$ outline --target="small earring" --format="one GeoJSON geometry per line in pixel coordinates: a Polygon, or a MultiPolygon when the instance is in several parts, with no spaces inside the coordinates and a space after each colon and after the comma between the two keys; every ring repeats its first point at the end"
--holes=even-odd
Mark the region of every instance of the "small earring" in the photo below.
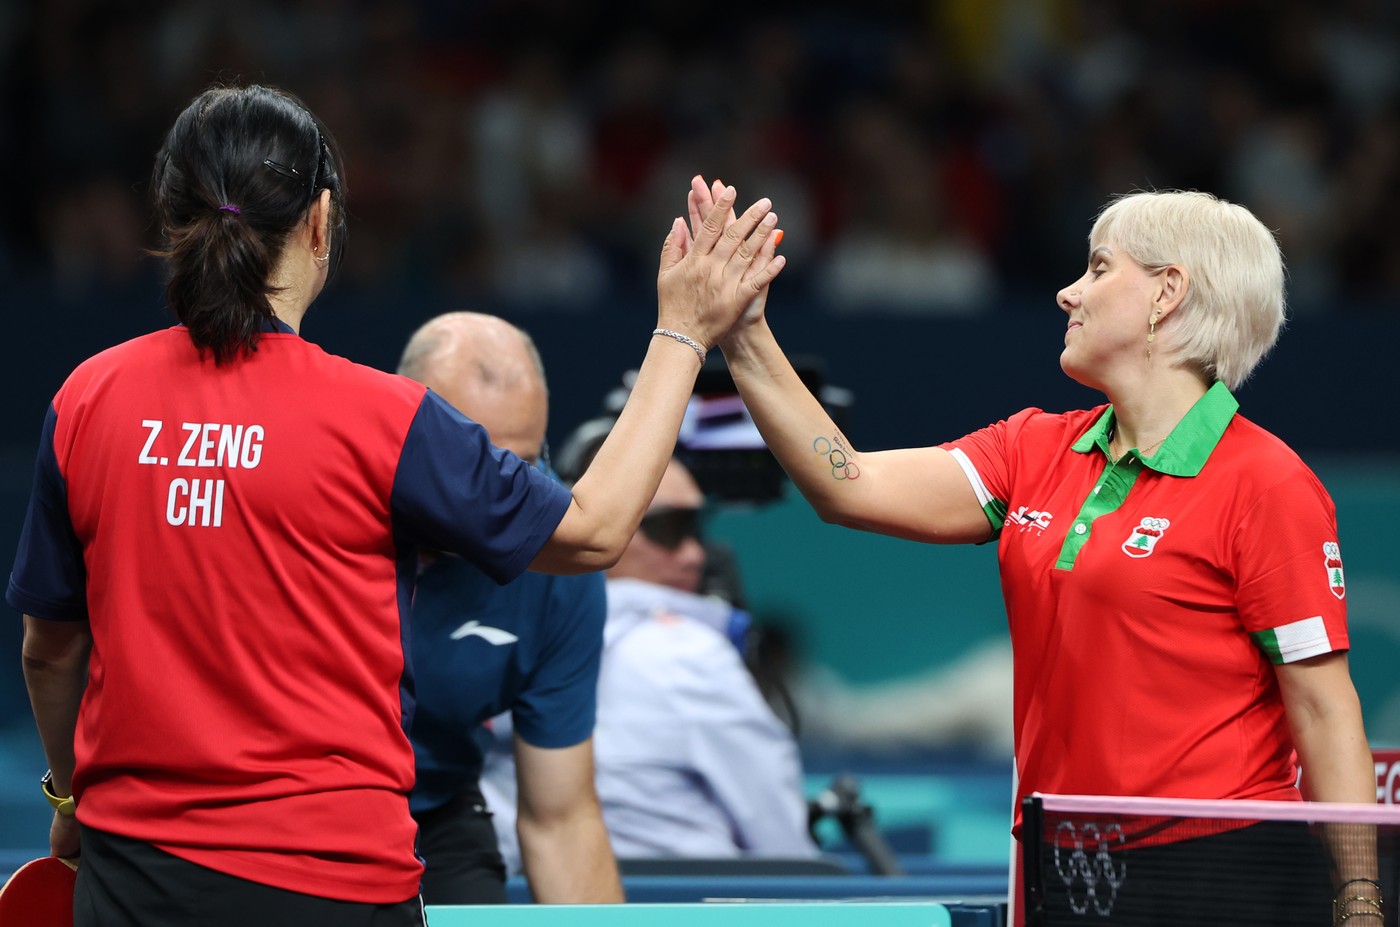
{"type": "Polygon", "coordinates": [[[1150,319],[1149,332],[1147,339],[1148,346],[1146,350],[1146,356],[1149,360],[1152,355],[1151,345],[1155,339],[1155,328],[1158,318],[1158,313],[1155,311],[1150,319]]]}
{"type": "Polygon", "coordinates": [[[328,249],[324,254],[318,255],[313,248],[312,253],[313,259],[319,263],[324,263],[328,261],[330,256],[328,249]]]}

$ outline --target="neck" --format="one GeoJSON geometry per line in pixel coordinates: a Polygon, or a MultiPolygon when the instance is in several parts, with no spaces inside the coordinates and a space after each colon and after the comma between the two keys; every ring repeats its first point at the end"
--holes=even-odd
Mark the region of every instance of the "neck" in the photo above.
{"type": "Polygon", "coordinates": [[[269,302],[277,318],[299,333],[302,320],[316,294],[315,270],[304,266],[308,260],[304,255],[295,255],[296,248],[287,248],[272,276],[270,283],[272,290],[269,294],[269,302]]]}
{"type": "Polygon", "coordinates": [[[1160,445],[1198,400],[1206,393],[1208,386],[1201,377],[1189,371],[1177,370],[1156,377],[1138,388],[1118,391],[1108,396],[1114,407],[1115,422],[1109,450],[1117,457],[1135,446],[1145,454],[1160,445]]]}
{"type": "Polygon", "coordinates": [[[303,305],[298,309],[291,307],[285,307],[279,304],[274,298],[271,302],[275,317],[300,335],[300,327],[307,307],[303,305]]]}

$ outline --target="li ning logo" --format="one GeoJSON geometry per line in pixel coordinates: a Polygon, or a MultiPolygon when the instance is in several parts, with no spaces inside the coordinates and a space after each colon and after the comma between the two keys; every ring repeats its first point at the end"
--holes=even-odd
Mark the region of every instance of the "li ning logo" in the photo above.
{"type": "Polygon", "coordinates": [[[1324,561],[1329,587],[1333,595],[1340,600],[1345,598],[1345,581],[1338,542],[1327,542],[1323,544],[1324,561]]]}
{"type": "Polygon", "coordinates": [[[1122,546],[1123,551],[1131,557],[1138,558],[1144,558],[1152,554],[1156,544],[1170,525],[1169,519],[1152,517],[1144,517],[1122,546]]]}

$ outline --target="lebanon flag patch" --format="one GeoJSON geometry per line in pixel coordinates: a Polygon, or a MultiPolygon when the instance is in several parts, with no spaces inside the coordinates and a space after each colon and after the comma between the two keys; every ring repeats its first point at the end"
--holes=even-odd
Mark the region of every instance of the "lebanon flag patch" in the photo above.
{"type": "Polygon", "coordinates": [[[1327,542],[1323,544],[1324,561],[1329,587],[1333,595],[1340,600],[1345,598],[1345,580],[1338,542],[1327,542]]]}
{"type": "Polygon", "coordinates": [[[1157,542],[1170,525],[1169,519],[1145,516],[1121,546],[1123,551],[1131,557],[1138,558],[1143,558],[1151,555],[1157,542]]]}

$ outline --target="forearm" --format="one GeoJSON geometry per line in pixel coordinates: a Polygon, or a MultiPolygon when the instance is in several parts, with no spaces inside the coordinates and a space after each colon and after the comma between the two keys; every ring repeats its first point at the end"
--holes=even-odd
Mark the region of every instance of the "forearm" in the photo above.
{"type": "Polygon", "coordinates": [[[722,347],[735,384],[766,443],[802,493],[824,520],[842,523],[850,522],[852,497],[860,491],[860,457],[815,396],[807,388],[776,341],[765,319],[735,331],[722,347]]]}
{"type": "Polygon", "coordinates": [[[654,336],[623,410],[590,465],[573,488],[574,501],[567,518],[575,522],[566,526],[577,539],[574,544],[578,572],[605,569],[615,563],[638,528],[674,450],[679,428],[700,367],[699,357],[689,346],[666,336],[654,336]]]}
{"type": "Polygon", "coordinates": [[[1335,653],[1309,663],[1279,667],[1279,676],[1290,730],[1302,769],[1307,798],[1317,801],[1374,804],[1376,800],[1373,760],[1365,733],[1359,699],[1351,683],[1344,654],[1335,653]]]}
{"type": "Polygon", "coordinates": [[[1346,725],[1339,725],[1339,729],[1327,730],[1319,726],[1298,740],[1298,750],[1309,800],[1315,801],[1374,804],[1377,798],[1372,754],[1363,737],[1353,734],[1346,725]]]}
{"type": "MultiPolygon", "coordinates": [[[[1289,717],[1308,798],[1315,801],[1372,804],[1376,801],[1373,758],[1365,737],[1360,707],[1353,690],[1348,686],[1330,698],[1294,705],[1289,717]]],[[[1349,922],[1360,927],[1380,923],[1380,918],[1361,915],[1380,910],[1370,902],[1379,902],[1377,845],[1374,825],[1329,823],[1318,827],[1333,866],[1332,876],[1341,913],[1352,912],[1349,922]]]]}
{"type": "Polygon", "coordinates": [[[517,821],[523,865],[535,900],[540,903],[557,904],[591,904],[620,903],[625,901],[616,865],[598,806],[593,803],[553,820],[539,821],[523,812],[517,821]]]}
{"type": "MultiPolygon", "coordinates": [[[[1369,748],[1357,749],[1353,739],[1340,732],[1327,732],[1318,730],[1307,749],[1300,747],[1300,755],[1304,755],[1303,772],[1309,796],[1312,800],[1373,804],[1375,800],[1374,768],[1369,748]]],[[[1380,902],[1380,891],[1375,883],[1378,878],[1377,835],[1374,825],[1327,823],[1318,828],[1333,866],[1332,878],[1339,902],[1360,898],[1380,902]]],[[[1352,901],[1343,906],[1346,911],[1376,911],[1366,901],[1352,901]]],[[[1380,921],[1369,917],[1355,917],[1352,922],[1362,926],[1380,921]]]]}
{"type": "Polygon", "coordinates": [[[85,624],[82,629],[25,616],[25,635],[22,653],[23,674],[42,745],[52,773],[52,788],[59,796],[71,794],[74,765],[74,737],[79,709],[87,678],[87,667],[90,641],[85,624]]]}

